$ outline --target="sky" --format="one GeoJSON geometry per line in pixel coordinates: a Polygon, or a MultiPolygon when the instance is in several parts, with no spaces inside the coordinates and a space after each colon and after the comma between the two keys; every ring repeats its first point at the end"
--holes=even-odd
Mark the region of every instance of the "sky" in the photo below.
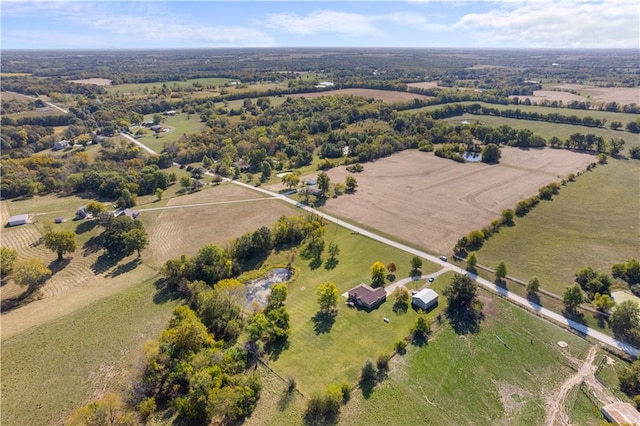
{"type": "Polygon", "coordinates": [[[2,0],[0,4],[1,28],[1,49],[88,49],[262,47],[408,47],[478,48],[640,48],[640,2],[636,0],[437,0],[381,1],[158,1],[142,0],[138,1],[114,0],[106,1],[2,0]]]}

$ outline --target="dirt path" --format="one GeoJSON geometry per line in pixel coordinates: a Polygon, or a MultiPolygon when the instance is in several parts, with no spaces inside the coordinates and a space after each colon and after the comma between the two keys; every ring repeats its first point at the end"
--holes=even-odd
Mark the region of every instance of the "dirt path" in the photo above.
{"type": "MultiPolygon", "coordinates": [[[[585,360],[580,367],[577,373],[565,380],[556,393],[552,394],[548,401],[547,413],[545,421],[545,425],[571,425],[570,419],[565,410],[566,397],[572,388],[579,385],[582,381],[588,385],[590,389],[603,405],[610,402],[615,399],[611,392],[607,389],[595,378],[595,374],[597,367],[594,362],[599,346],[595,345],[590,348],[585,360]]],[[[580,361],[571,359],[575,363],[579,365],[580,361]]]]}

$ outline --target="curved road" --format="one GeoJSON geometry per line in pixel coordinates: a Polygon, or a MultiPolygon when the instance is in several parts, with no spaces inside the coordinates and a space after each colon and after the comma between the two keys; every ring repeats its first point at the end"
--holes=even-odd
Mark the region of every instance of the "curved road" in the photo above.
{"type": "MultiPolygon", "coordinates": [[[[479,284],[487,289],[528,310],[534,311],[538,315],[570,328],[584,336],[588,336],[602,343],[623,351],[634,358],[638,358],[640,350],[628,344],[563,316],[506,290],[487,280],[469,272],[455,265],[450,264],[430,254],[405,245],[346,222],[298,202],[284,195],[234,180],[224,179],[233,184],[266,194],[301,209],[319,216],[326,220],[369,238],[420,257],[460,274],[467,274],[479,284]]],[[[126,138],[151,154],[157,153],[131,136],[122,134],[126,138]]]]}

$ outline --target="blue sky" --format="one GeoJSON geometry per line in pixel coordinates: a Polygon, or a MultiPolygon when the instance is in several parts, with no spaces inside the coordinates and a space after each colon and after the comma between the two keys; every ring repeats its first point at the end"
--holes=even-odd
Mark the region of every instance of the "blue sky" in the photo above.
{"type": "Polygon", "coordinates": [[[41,1],[3,0],[0,6],[1,18],[1,49],[80,49],[250,47],[397,47],[596,48],[640,48],[638,0],[495,0],[473,1],[460,0],[360,1],[163,1],[41,1]]]}

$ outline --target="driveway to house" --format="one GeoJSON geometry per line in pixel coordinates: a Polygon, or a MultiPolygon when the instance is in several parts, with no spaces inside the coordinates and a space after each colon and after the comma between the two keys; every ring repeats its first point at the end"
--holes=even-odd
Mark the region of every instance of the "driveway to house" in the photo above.
{"type": "Polygon", "coordinates": [[[158,155],[158,153],[139,141],[137,140],[133,137],[129,135],[124,133],[119,134],[149,153],[154,155],[158,155]]]}
{"type": "MultiPolygon", "coordinates": [[[[542,317],[571,328],[581,335],[590,337],[602,343],[622,351],[633,357],[638,359],[639,350],[633,346],[572,320],[532,302],[501,287],[462,268],[442,260],[438,257],[405,245],[334,217],[296,201],[283,194],[278,193],[231,179],[225,178],[225,181],[265,194],[289,204],[293,205],[300,209],[317,215],[328,221],[344,227],[356,233],[422,258],[439,265],[443,268],[437,274],[450,270],[460,274],[466,274],[485,288],[528,310],[533,312],[542,317]]],[[[131,136],[122,134],[128,139],[148,152],[158,154],[131,136]]]]}
{"type": "Polygon", "coordinates": [[[446,267],[434,273],[433,274],[409,277],[396,281],[389,285],[385,287],[385,289],[387,296],[390,296],[397,287],[405,286],[407,284],[413,281],[419,281],[417,280],[427,279],[430,277],[438,278],[436,277],[440,275],[449,271],[451,269],[446,267]]]}

